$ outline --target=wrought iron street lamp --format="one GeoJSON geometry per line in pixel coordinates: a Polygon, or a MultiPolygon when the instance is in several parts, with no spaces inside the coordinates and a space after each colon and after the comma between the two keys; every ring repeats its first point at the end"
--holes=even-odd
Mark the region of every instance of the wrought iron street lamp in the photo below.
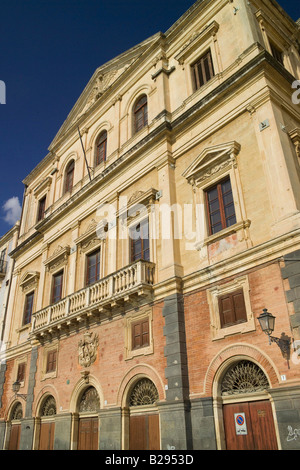
{"type": "Polygon", "coordinates": [[[28,395],[20,394],[18,393],[20,389],[21,383],[17,380],[13,383],[12,388],[13,392],[15,393],[15,397],[20,397],[24,399],[26,402],[27,396],[28,395]]]}
{"type": "Polygon", "coordinates": [[[261,328],[264,333],[268,335],[269,341],[270,346],[272,342],[275,342],[279,347],[282,352],[283,357],[289,360],[290,346],[290,339],[283,332],[280,339],[271,335],[274,330],[275,326],[275,319],[276,317],[265,308],[258,318],[261,328]]]}

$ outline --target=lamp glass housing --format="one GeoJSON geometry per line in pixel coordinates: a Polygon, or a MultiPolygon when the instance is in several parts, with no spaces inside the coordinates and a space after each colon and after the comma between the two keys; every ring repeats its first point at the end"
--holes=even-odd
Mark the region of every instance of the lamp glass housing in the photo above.
{"type": "Polygon", "coordinates": [[[12,388],[12,389],[14,393],[18,393],[19,389],[20,389],[20,385],[21,385],[19,381],[17,381],[13,383],[12,388]]]}
{"type": "Polygon", "coordinates": [[[263,312],[258,318],[262,331],[266,333],[268,335],[272,335],[270,334],[274,331],[275,323],[275,318],[277,318],[271,314],[273,313],[268,312],[267,309],[263,309],[263,312]]]}

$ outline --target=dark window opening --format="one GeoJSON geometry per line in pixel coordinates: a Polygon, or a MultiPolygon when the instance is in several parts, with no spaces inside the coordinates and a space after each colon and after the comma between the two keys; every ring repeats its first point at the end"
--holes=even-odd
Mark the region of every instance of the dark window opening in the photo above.
{"type": "Polygon", "coordinates": [[[206,201],[209,223],[209,231],[210,235],[218,232],[236,223],[236,218],[233,198],[230,180],[229,178],[205,191],[206,195],[206,201]]]}

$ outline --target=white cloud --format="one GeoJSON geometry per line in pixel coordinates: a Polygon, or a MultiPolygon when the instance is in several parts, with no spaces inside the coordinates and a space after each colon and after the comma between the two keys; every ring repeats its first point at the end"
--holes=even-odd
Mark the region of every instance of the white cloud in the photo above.
{"type": "Polygon", "coordinates": [[[20,219],[21,213],[21,206],[18,197],[12,197],[6,201],[2,207],[3,211],[6,213],[4,217],[4,219],[8,224],[13,225],[20,219]]]}

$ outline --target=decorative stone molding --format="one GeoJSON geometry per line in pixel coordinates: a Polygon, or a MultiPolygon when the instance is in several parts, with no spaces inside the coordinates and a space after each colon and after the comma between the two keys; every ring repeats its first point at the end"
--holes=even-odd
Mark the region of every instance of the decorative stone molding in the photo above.
{"type": "Polygon", "coordinates": [[[192,54],[194,50],[198,48],[200,43],[202,43],[210,37],[215,36],[219,28],[219,24],[215,21],[206,26],[200,31],[194,32],[187,43],[183,46],[181,50],[175,57],[179,64],[183,66],[187,57],[192,54]]]}
{"type": "Polygon", "coordinates": [[[75,244],[79,247],[81,253],[85,253],[93,248],[97,248],[105,238],[104,236],[102,237],[98,236],[100,235],[102,230],[105,231],[105,224],[100,222],[99,224],[93,219],[92,219],[85,232],[75,240],[75,244]]]}
{"type": "Polygon", "coordinates": [[[297,155],[299,164],[300,164],[300,128],[296,128],[289,132],[289,135],[295,147],[296,155],[297,155]]]}
{"type": "Polygon", "coordinates": [[[134,192],[128,199],[126,204],[120,208],[120,209],[117,213],[117,217],[122,217],[120,218],[126,217],[129,219],[133,218],[139,210],[139,206],[143,206],[147,208],[155,202],[157,191],[156,189],[151,188],[145,191],[139,190],[134,192]]]}
{"type": "Polygon", "coordinates": [[[79,364],[83,367],[88,367],[95,362],[97,356],[98,340],[98,334],[94,333],[94,335],[90,332],[85,332],[83,339],[80,340],[78,344],[78,356],[79,364]]]}
{"type": "Polygon", "coordinates": [[[37,288],[40,275],[40,273],[36,271],[29,271],[24,274],[20,280],[20,284],[19,284],[24,294],[30,290],[33,290],[37,288]]]}
{"type": "Polygon", "coordinates": [[[52,272],[56,269],[67,264],[68,257],[70,253],[70,248],[68,245],[64,247],[63,247],[59,245],[57,249],[54,252],[48,259],[44,261],[45,266],[47,271],[51,271],[52,272]]]}
{"type": "Polygon", "coordinates": [[[231,335],[255,331],[255,325],[254,316],[251,308],[250,295],[250,288],[247,275],[242,277],[237,278],[230,282],[225,284],[215,286],[215,287],[208,289],[207,294],[210,313],[210,323],[212,340],[219,340],[231,335]],[[247,314],[247,321],[223,328],[221,326],[218,301],[220,296],[237,291],[238,290],[242,290],[247,314]]]}
{"type": "Polygon", "coordinates": [[[197,186],[200,186],[202,182],[209,180],[217,174],[222,172],[224,169],[235,168],[237,167],[237,163],[236,159],[241,147],[235,140],[231,142],[214,146],[204,149],[202,152],[186,170],[183,175],[188,181],[190,183],[197,186]]]}
{"type": "Polygon", "coordinates": [[[52,178],[50,176],[46,178],[34,189],[34,195],[37,199],[38,198],[45,192],[48,191],[49,188],[52,182],[52,178]]]}

